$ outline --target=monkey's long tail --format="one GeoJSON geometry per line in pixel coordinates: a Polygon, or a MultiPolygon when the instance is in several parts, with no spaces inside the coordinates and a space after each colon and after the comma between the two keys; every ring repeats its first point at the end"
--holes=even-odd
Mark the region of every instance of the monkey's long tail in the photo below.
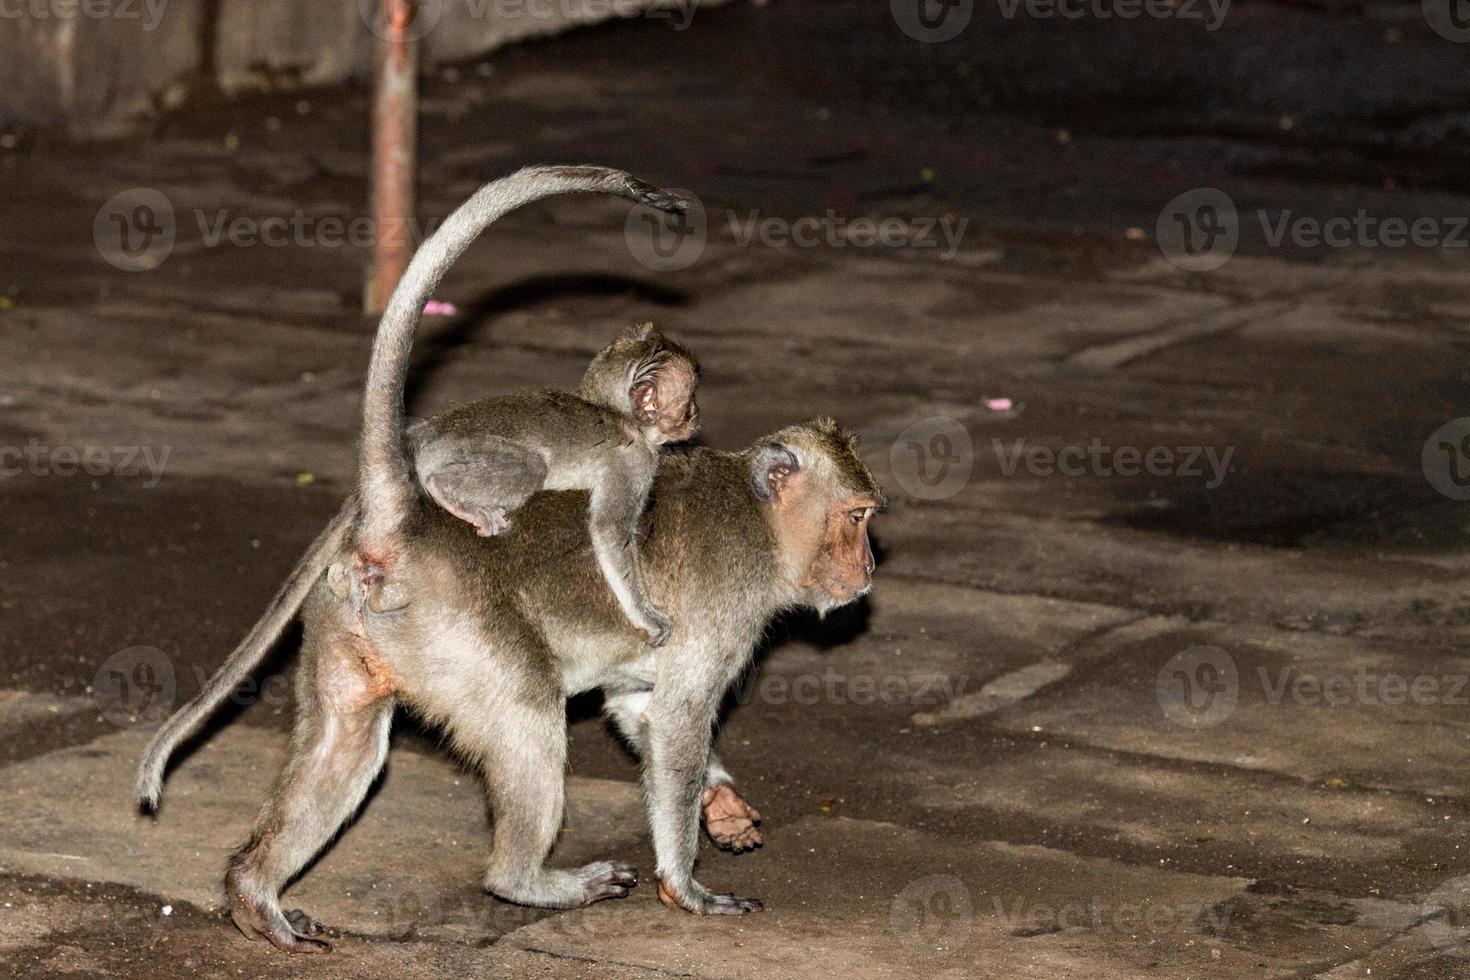
{"type": "Polygon", "coordinates": [[[364,423],[360,454],[358,489],[363,506],[363,519],[357,545],[359,552],[384,561],[392,554],[397,533],[412,506],[415,491],[403,444],[404,418],[403,397],[413,341],[424,307],[450,266],[489,225],[510,211],[543,198],[572,192],[613,194],[668,213],[684,213],[690,204],[686,198],[647,183],[621,171],[596,166],[537,166],[487,184],[460,206],[416,252],[403,278],[390,299],[375,340],[364,400],[364,423]]]}
{"type": "Polygon", "coordinates": [[[278,591],[266,611],[217,672],[196,696],[171,716],[155,734],[146,749],[139,769],[136,792],[140,807],[151,810],[158,806],[164,774],[169,758],[178,745],[194,734],[206,719],[260,663],[295,616],[297,611],[334,556],[342,547],[355,512],[354,502],[349,500],[312,544],[278,591]]]}

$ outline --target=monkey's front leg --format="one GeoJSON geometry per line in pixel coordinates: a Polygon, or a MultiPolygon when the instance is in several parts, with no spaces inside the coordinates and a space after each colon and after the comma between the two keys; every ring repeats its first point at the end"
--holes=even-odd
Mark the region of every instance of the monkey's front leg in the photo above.
{"type": "Polygon", "coordinates": [[[657,689],[644,717],[647,749],[644,776],[657,863],[658,895],[664,904],[702,915],[743,915],[764,908],[759,900],[712,893],[693,878],[693,868],[697,855],[700,806],[709,759],[715,703],[711,698],[660,697],[657,689]]]}
{"type": "MultiPolygon", "coordinates": [[[[700,798],[706,832],[718,847],[739,853],[763,846],[763,837],[758,825],[762,819],[760,813],[741,796],[735,785],[735,779],[711,748],[700,798]]],[[[604,710],[641,760],[646,756],[647,748],[644,739],[643,716],[652,696],[648,690],[604,692],[604,710]]]]}

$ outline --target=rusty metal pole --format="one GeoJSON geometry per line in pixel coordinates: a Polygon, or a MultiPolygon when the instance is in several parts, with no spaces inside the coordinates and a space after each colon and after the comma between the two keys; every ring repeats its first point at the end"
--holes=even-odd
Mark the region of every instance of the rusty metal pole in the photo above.
{"type": "Polygon", "coordinates": [[[414,248],[412,230],[415,207],[417,91],[419,54],[416,34],[412,31],[417,0],[379,0],[378,40],[375,53],[372,123],[372,214],[375,231],[374,260],[365,289],[365,312],[381,314],[407,267],[414,248]]]}

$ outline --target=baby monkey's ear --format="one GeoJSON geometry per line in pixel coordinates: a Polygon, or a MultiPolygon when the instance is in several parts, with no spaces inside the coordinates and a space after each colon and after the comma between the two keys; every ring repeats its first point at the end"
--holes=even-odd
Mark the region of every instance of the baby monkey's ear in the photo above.
{"type": "Polygon", "coordinates": [[[631,387],[629,394],[631,411],[634,418],[640,425],[651,425],[658,421],[659,414],[658,395],[656,378],[640,381],[631,387]]]}

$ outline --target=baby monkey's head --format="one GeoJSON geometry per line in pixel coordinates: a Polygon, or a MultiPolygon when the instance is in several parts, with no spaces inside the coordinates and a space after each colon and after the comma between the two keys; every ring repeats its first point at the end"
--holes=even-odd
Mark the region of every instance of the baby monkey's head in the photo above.
{"type": "Polygon", "coordinates": [[[628,416],[658,443],[680,442],[692,438],[698,430],[699,416],[696,394],[699,377],[699,364],[691,352],[658,332],[651,323],[642,325],[632,334],[618,338],[597,354],[584,376],[578,392],[586,400],[609,407],[628,416]]]}

